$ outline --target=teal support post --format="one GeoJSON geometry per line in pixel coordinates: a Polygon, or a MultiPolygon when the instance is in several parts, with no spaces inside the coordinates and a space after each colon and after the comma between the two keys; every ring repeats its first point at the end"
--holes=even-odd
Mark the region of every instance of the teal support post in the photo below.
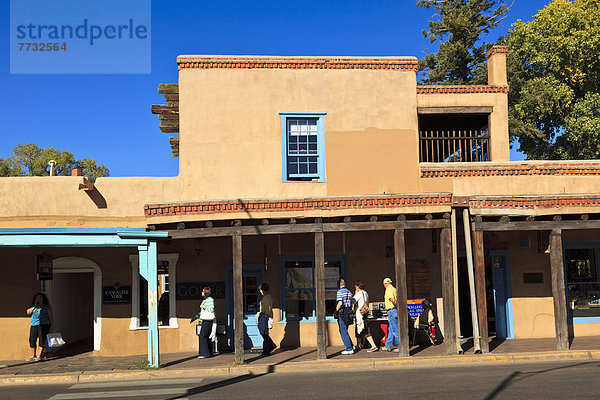
{"type": "Polygon", "coordinates": [[[150,241],[148,245],[148,251],[147,253],[148,261],[147,265],[148,269],[148,317],[149,321],[148,338],[148,355],[149,365],[152,367],[159,367],[159,342],[158,319],[158,290],[157,261],[157,243],[154,241],[150,241]]]}
{"type": "Polygon", "coordinates": [[[154,367],[159,367],[159,339],[157,311],[158,305],[158,289],[157,284],[158,280],[157,271],[157,246],[155,241],[150,241],[147,246],[138,246],[139,258],[139,262],[140,274],[147,280],[148,286],[148,358],[149,366],[154,367]]]}

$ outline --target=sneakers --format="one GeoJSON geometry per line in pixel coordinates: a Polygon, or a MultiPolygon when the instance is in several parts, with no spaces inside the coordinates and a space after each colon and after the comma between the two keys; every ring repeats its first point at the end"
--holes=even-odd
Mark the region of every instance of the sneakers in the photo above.
{"type": "Polygon", "coordinates": [[[400,349],[396,348],[391,351],[398,353],[400,351],[398,350],[400,349]]]}
{"type": "Polygon", "coordinates": [[[197,357],[199,359],[203,359],[207,357],[201,355],[197,357]]]}
{"type": "Polygon", "coordinates": [[[381,348],[381,351],[389,352],[393,351],[391,349],[384,346],[384,347],[381,348]]]}
{"type": "Polygon", "coordinates": [[[367,352],[370,353],[378,351],[379,349],[378,347],[374,347],[369,349],[368,348],[367,352]]]}
{"type": "Polygon", "coordinates": [[[352,350],[346,351],[348,350],[345,350],[340,353],[343,355],[350,355],[354,354],[354,351],[352,350]]]}

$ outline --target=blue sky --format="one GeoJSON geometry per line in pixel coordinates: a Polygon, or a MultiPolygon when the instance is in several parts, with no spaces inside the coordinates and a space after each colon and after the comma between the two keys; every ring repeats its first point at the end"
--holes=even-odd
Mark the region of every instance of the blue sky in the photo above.
{"type": "MultiPolygon", "coordinates": [[[[3,128],[0,134],[0,157],[9,156],[17,143],[32,142],[42,147],[52,147],[73,152],[76,158],[93,158],[109,167],[112,176],[173,176],[178,174],[178,159],[172,157],[167,135],[160,132],[157,117],[150,112],[150,105],[165,103],[161,95],[157,94],[158,83],[177,83],[178,75],[176,57],[180,54],[318,55],[382,56],[411,55],[421,58],[427,49],[436,51],[421,35],[433,11],[416,7],[416,0],[378,1],[373,0],[317,1],[180,1],[152,0],[152,73],[143,75],[10,75],[9,67],[9,0],[1,0],[0,31],[4,48],[0,72],[0,85],[4,93],[0,100],[0,108],[3,112],[3,128]]],[[[519,19],[527,21],[550,0],[516,0],[509,18],[490,36],[490,40],[507,31],[511,23],[519,19]]],[[[515,159],[523,158],[513,150],[511,156],[515,159]]]]}

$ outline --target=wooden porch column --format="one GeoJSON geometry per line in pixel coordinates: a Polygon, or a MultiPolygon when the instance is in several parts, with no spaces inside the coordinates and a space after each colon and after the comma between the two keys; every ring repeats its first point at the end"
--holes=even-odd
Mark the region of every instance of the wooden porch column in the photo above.
{"type": "Polygon", "coordinates": [[[560,229],[553,229],[550,236],[550,253],[551,273],[555,323],[557,349],[564,350],[569,348],[567,316],[564,273],[562,239],[562,233],[560,229]]]}
{"type": "Polygon", "coordinates": [[[483,236],[483,231],[473,231],[474,239],[474,269],[476,294],[477,312],[480,331],[480,348],[483,353],[489,353],[489,338],[488,329],[486,280],[485,271],[484,247],[483,236]]]}
{"type": "Polygon", "coordinates": [[[242,263],[242,238],[241,234],[237,233],[232,236],[233,264],[233,294],[234,316],[234,339],[235,357],[234,359],[236,364],[244,364],[244,340],[243,317],[243,298],[242,263]]]}
{"type": "Polygon", "coordinates": [[[440,235],[440,257],[442,284],[444,335],[444,340],[446,348],[446,354],[457,354],[458,345],[457,338],[455,320],[454,293],[453,270],[452,251],[451,232],[451,228],[442,228],[440,235]]]}
{"type": "Polygon", "coordinates": [[[325,278],[324,255],[324,235],[322,231],[315,232],[315,261],[316,297],[316,312],[317,344],[317,359],[322,360],[327,359],[327,354],[326,347],[327,343],[326,332],[326,321],[325,298],[325,278]]]}
{"type": "Polygon", "coordinates": [[[405,233],[404,229],[394,229],[395,275],[397,290],[397,301],[396,303],[398,319],[398,348],[400,357],[409,357],[409,340],[408,319],[407,296],[406,271],[405,240],[405,233]]]}

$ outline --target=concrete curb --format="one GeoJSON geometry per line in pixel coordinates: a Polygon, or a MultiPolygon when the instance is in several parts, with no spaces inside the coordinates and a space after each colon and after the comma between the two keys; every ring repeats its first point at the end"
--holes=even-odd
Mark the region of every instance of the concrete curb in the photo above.
{"type": "Polygon", "coordinates": [[[291,362],[286,364],[225,366],[212,368],[153,370],[146,371],[138,370],[116,370],[105,372],[77,372],[61,374],[33,374],[29,375],[7,374],[0,375],[0,386],[27,385],[75,384],[80,383],[167,379],[202,377],[233,377],[251,374],[260,375],[271,373],[299,373],[303,372],[351,370],[368,368],[377,370],[412,367],[437,367],[482,364],[503,364],[533,362],[560,361],[576,361],[600,360],[600,349],[591,351],[572,351],[483,355],[442,356],[436,357],[418,357],[387,359],[347,359],[343,361],[333,360],[291,362]]]}

